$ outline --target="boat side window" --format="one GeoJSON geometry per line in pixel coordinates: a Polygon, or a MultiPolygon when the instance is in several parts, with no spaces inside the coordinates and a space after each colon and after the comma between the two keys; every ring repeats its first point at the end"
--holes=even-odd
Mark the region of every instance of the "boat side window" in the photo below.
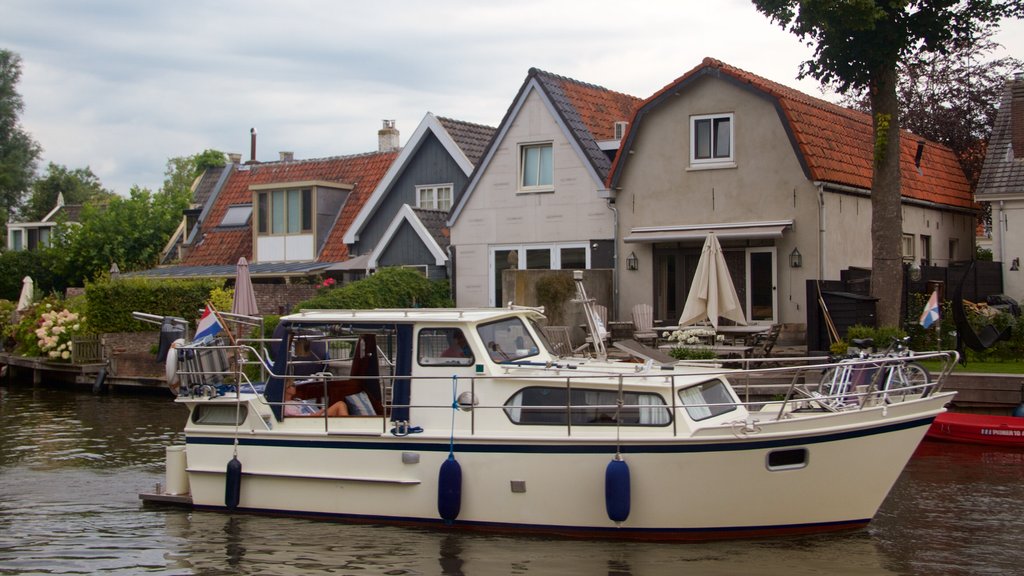
{"type": "Polygon", "coordinates": [[[766,464],[768,469],[773,471],[782,470],[790,470],[803,468],[807,466],[808,458],[808,450],[805,448],[789,449],[777,450],[770,452],[767,456],[766,464]]]}
{"type": "Polygon", "coordinates": [[[480,337],[485,344],[488,353],[494,362],[505,362],[516,361],[539,353],[539,348],[521,318],[513,317],[478,326],[477,330],[480,337]]]}
{"type": "Polygon", "coordinates": [[[462,330],[458,328],[427,328],[419,331],[417,345],[417,355],[419,364],[425,366],[469,366],[473,364],[475,359],[466,337],[462,330]]]}
{"type": "Polygon", "coordinates": [[[247,408],[245,405],[237,406],[235,404],[227,405],[220,405],[198,404],[194,409],[191,416],[192,422],[196,424],[233,426],[240,425],[245,421],[247,414],[247,408]]]}
{"type": "Polygon", "coordinates": [[[623,405],[620,410],[617,406],[618,391],[611,390],[574,389],[570,391],[563,387],[548,387],[537,386],[521,389],[505,403],[505,413],[514,424],[537,425],[566,425],[571,421],[572,425],[664,426],[670,423],[670,414],[662,396],[653,393],[627,392],[623,393],[623,405]]]}
{"type": "Polygon", "coordinates": [[[690,418],[696,421],[700,421],[736,410],[735,402],[723,381],[715,379],[679,390],[678,395],[690,418]]]}

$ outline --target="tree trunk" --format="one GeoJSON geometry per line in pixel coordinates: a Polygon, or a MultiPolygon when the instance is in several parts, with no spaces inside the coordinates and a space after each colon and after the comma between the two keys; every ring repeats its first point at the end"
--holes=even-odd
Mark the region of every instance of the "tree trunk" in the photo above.
{"type": "Polygon", "coordinates": [[[902,252],[901,247],[902,227],[899,116],[896,89],[897,75],[895,65],[876,73],[875,83],[870,92],[875,143],[872,196],[872,259],[871,294],[878,299],[876,311],[878,327],[902,327],[902,320],[900,312],[903,280],[902,252]]]}

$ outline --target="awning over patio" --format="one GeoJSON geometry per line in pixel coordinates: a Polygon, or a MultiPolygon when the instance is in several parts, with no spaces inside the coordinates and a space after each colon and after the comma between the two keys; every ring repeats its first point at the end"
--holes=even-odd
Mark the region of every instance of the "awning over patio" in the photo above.
{"type": "Polygon", "coordinates": [[[793,220],[769,221],[734,223],[639,227],[631,229],[630,233],[623,240],[627,243],[686,242],[704,242],[710,232],[714,232],[719,240],[744,239],[774,239],[781,238],[785,229],[793,226],[793,220]]]}

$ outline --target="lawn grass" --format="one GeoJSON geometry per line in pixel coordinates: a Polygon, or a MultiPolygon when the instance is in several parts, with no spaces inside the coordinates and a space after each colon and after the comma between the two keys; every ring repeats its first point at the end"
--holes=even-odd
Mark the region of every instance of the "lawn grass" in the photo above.
{"type": "MultiPolygon", "coordinates": [[[[963,364],[957,364],[952,372],[982,373],[991,374],[1024,374],[1024,362],[991,362],[969,361],[965,367],[963,364]]],[[[942,363],[938,361],[920,361],[919,363],[926,367],[932,373],[938,373],[942,367],[942,363]]]]}

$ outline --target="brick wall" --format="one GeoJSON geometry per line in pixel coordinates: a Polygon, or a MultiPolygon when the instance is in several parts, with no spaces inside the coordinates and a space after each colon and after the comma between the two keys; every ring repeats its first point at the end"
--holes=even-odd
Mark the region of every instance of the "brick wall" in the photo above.
{"type": "Polygon", "coordinates": [[[293,307],[298,303],[313,297],[317,291],[317,286],[310,284],[254,284],[254,291],[260,315],[278,315],[291,313],[293,307]]]}

